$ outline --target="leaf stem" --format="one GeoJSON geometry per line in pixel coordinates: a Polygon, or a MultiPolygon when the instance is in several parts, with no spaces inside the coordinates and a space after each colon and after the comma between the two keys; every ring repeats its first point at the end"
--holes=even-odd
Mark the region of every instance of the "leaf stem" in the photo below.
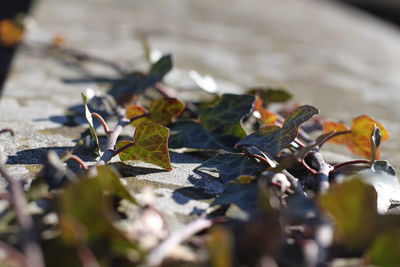
{"type": "Polygon", "coordinates": [[[156,82],[153,86],[155,89],[163,95],[163,97],[168,98],[173,98],[175,95],[175,93],[169,88],[164,85],[160,82],[156,82]]]}
{"type": "Polygon", "coordinates": [[[78,163],[82,168],[82,169],[87,170],[88,170],[88,167],[82,159],[75,155],[70,155],[68,158],[68,160],[72,160],[78,163]]]}
{"type": "Polygon", "coordinates": [[[132,146],[135,145],[135,141],[131,141],[131,142],[125,145],[114,151],[114,156],[117,155],[126,149],[127,149],[132,146]]]}
{"type": "Polygon", "coordinates": [[[11,202],[14,208],[16,215],[18,223],[21,228],[21,234],[23,242],[24,251],[27,261],[27,266],[32,267],[44,267],[43,253],[38,241],[38,238],[34,227],[34,223],[32,217],[31,217],[27,208],[27,201],[24,194],[21,184],[10,175],[4,165],[0,163],[0,173],[3,178],[9,183],[11,194],[11,202]]]}
{"type": "Polygon", "coordinates": [[[129,120],[129,123],[131,123],[136,120],[141,118],[150,116],[150,113],[145,113],[134,117],[129,120]]]}
{"type": "Polygon", "coordinates": [[[119,110],[119,120],[113,131],[109,131],[106,149],[96,165],[98,166],[100,165],[104,165],[108,162],[116,155],[115,152],[115,146],[119,136],[121,133],[124,127],[130,123],[129,119],[125,118],[125,110],[121,108],[121,110],[119,110]]]}
{"type": "Polygon", "coordinates": [[[319,144],[319,147],[322,147],[326,142],[335,137],[342,135],[351,133],[351,130],[345,130],[347,131],[342,131],[336,132],[329,136],[329,137],[319,144]]]}
{"type": "Polygon", "coordinates": [[[369,160],[365,160],[359,159],[361,160],[355,160],[349,161],[334,165],[333,167],[333,171],[331,172],[335,172],[347,166],[358,164],[363,164],[370,165],[371,163],[371,161],[369,160]]]}
{"type": "Polygon", "coordinates": [[[173,249],[182,242],[199,232],[212,226],[214,222],[213,220],[205,218],[200,218],[188,224],[182,228],[175,231],[158,246],[152,251],[150,253],[147,258],[146,266],[160,266],[164,260],[173,249]]]}
{"type": "Polygon", "coordinates": [[[105,133],[108,135],[110,132],[110,130],[106,122],[101,115],[95,112],[92,112],[91,115],[92,117],[97,119],[102,125],[105,133]]]}

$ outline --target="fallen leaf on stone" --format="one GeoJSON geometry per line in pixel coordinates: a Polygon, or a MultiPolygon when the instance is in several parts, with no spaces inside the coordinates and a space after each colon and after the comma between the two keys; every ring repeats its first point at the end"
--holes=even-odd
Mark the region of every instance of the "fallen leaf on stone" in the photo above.
{"type": "MultiPolygon", "coordinates": [[[[134,135],[134,144],[128,148],[122,151],[119,155],[122,161],[131,160],[139,160],[148,163],[153,164],[165,169],[170,170],[172,169],[170,162],[168,147],[169,129],[159,124],[149,123],[143,123],[138,126],[135,130],[134,135]]],[[[130,141],[124,140],[117,143],[116,148],[118,149],[132,142],[130,141]]]]}

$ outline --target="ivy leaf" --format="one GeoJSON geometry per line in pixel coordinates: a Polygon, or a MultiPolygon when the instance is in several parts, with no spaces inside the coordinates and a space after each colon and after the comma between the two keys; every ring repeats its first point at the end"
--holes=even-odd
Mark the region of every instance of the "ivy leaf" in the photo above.
{"type": "Polygon", "coordinates": [[[400,185],[396,176],[393,168],[387,162],[383,161],[375,161],[370,169],[366,169],[361,171],[354,175],[349,177],[350,179],[355,177],[360,179],[364,182],[372,185],[375,189],[377,193],[377,205],[378,213],[382,214],[386,213],[389,208],[392,204],[396,204],[400,203],[400,185]]]}
{"type": "MultiPolygon", "coordinates": [[[[336,132],[341,132],[350,131],[350,130],[347,126],[340,122],[330,121],[324,121],[322,125],[323,128],[322,131],[323,134],[335,131],[336,132]]],[[[327,142],[346,145],[352,144],[351,136],[349,132],[348,134],[342,134],[334,137],[328,140],[327,142]]]]}
{"type": "Polygon", "coordinates": [[[344,244],[351,250],[356,251],[363,250],[369,246],[373,240],[376,231],[375,227],[377,218],[377,195],[375,189],[370,185],[364,183],[358,179],[352,179],[332,188],[328,192],[328,193],[319,197],[319,202],[322,208],[333,217],[336,226],[335,241],[339,243],[344,244]]]}
{"type": "Polygon", "coordinates": [[[228,183],[225,187],[224,192],[213,201],[212,205],[225,205],[234,204],[240,208],[245,211],[249,211],[253,210],[257,206],[258,200],[258,186],[256,182],[246,184],[228,183]]]}
{"type": "Polygon", "coordinates": [[[255,165],[243,154],[238,154],[230,153],[228,154],[219,154],[211,158],[200,165],[195,170],[203,172],[208,173],[218,174],[223,183],[227,183],[228,182],[236,179],[240,176],[247,175],[251,176],[255,176],[259,172],[264,169],[255,165]]]}
{"type": "Polygon", "coordinates": [[[185,107],[185,103],[175,98],[160,98],[152,101],[148,113],[146,109],[138,105],[126,105],[126,117],[129,119],[142,115],[149,113],[147,117],[136,119],[131,122],[132,125],[136,127],[142,123],[152,123],[150,122],[158,123],[163,125],[167,125],[171,123],[175,118],[181,114],[185,107]]]}
{"type": "Polygon", "coordinates": [[[291,112],[284,122],[282,128],[275,126],[266,126],[262,128],[256,132],[240,140],[236,145],[238,147],[242,146],[251,145],[258,147],[262,151],[267,152],[274,156],[279,154],[282,149],[286,148],[289,144],[293,142],[297,136],[299,126],[306,121],[319,112],[316,108],[308,105],[298,107],[295,111],[291,112]]]}
{"type": "Polygon", "coordinates": [[[96,131],[94,127],[92,116],[87,104],[88,102],[87,97],[83,92],[82,95],[82,100],[84,105],[85,111],[85,118],[88,124],[89,124],[89,128],[90,134],[95,144],[95,151],[97,155],[100,155],[100,150],[98,137],[96,131]]]}
{"type": "Polygon", "coordinates": [[[112,168],[108,166],[97,166],[95,170],[92,170],[84,175],[80,178],[86,179],[84,178],[91,179],[97,179],[100,185],[104,191],[109,193],[122,199],[125,199],[133,203],[137,203],[135,199],[131,195],[122,184],[120,181],[120,175],[112,168]]]}
{"type": "MultiPolygon", "coordinates": [[[[172,148],[188,148],[210,150],[225,150],[229,151],[233,149],[225,143],[233,138],[226,135],[226,138],[220,137],[214,134],[209,132],[201,125],[193,121],[182,121],[169,125],[171,132],[171,136],[169,142],[169,146],[172,148]]],[[[233,141],[237,140],[235,137],[233,141]]]]}
{"type": "MultiPolygon", "coordinates": [[[[139,160],[148,163],[156,165],[160,167],[168,170],[172,170],[169,156],[168,145],[169,129],[159,124],[149,123],[143,123],[138,126],[135,130],[134,137],[134,144],[128,148],[122,151],[119,155],[122,161],[131,160],[139,160]]],[[[129,141],[124,140],[117,143],[116,148],[118,149],[132,142],[129,141]]]]}
{"type": "Polygon", "coordinates": [[[243,129],[241,131],[237,131],[237,125],[241,122],[242,118],[246,116],[251,110],[255,99],[254,96],[246,95],[224,94],[218,102],[214,106],[205,108],[200,111],[200,115],[199,117],[203,126],[207,129],[211,131],[217,129],[223,129],[224,131],[228,131],[232,129],[232,125],[235,125],[236,128],[235,135],[242,138],[245,133],[243,129]]]}
{"type": "Polygon", "coordinates": [[[171,71],[173,65],[172,62],[172,56],[169,54],[165,55],[163,55],[157,62],[152,65],[149,71],[148,76],[148,83],[151,84],[161,81],[166,74],[171,71]]]}
{"type": "Polygon", "coordinates": [[[216,226],[211,228],[209,241],[207,243],[207,249],[210,255],[211,266],[216,267],[228,267],[233,266],[233,250],[234,238],[229,230],[221,226],[216,226]]]}
{"type": "Polygon", "coordinates": [[[283,89],[279,88],[270,88],[260,87],[256,87],[249,90],[248,93],[251,94],[260,96],[263,102],[268,103],[274,103],[285,102],[289,100],[293,97],[290,93],[283,89]]]}
{"type": "MultiPolygon", "coordinates": [[[[374,129],[374,124],[378,128],[381,136],[379,143],[384,142],[389,138],[389,133],[380,123],[366,115],[362,115],[353,119],[350,133],[334,137],[328,141],[338,144],[346,145],[351,152],[355,154],[363,156],[368,159],[370,159],[372,155],[371,135],[374,129]]],[[[334,130],[338,132],[341,131],[348,131],[349,129],[344,125],[340,123],[329,121],[323,123],[323,133],[334,130]]],[[[374,159],[379,159],[379,148],[376,151],[374,159]]]]}
{"type": "Polygon", "coordinates": [[[380,235],[376,240],[373,245],[370,249],[367,254],[369,261],[376,266],[392,266],[394,267],[399,265],[400,259],[400,246],[398,246],[400,239],[400,228],[380,235]]]}
{"type": "Polygon", "coordinates": [[[104,177],[108,180],[116,178],[108,173],[103,177],[104,172],[109,167],[105,167],[96,168],[97,175],[89,178],[90,174],[86,174],[83,178],[74,183],[69,184],[59,196],[59,213],[61,220],[60,228],[63,239],[67,242],[79,246],[83,242],[87,243],[92,249],[96,256],[101,257],[108,257],[110,251],[117,253],[126,252],[137,249],[136,245],[130,241],[113,225],[112,218],[116,215],[112,208],[111,196],[120,191],[114,192],[116,182],[111,182],[114,184],[113,189],[103,187],[112,183],[109,181],[104,183],[100,180],[104,177]],[[71,236],[71,233],[82,233],[78,235],[71,236]],[[107,190],[110,194],[104,194],[107,190]]]}
{"type": "MultiPolygon", "coordinates": [[[[379,128],[380,133],[381,137],[381,143],[387,140],[389,136],[388,131],[378,122],[369,117],[364,115],[365,116],[360,116],[354,119],[353,119],[351,132],[353,144],[354,144],[353,153],[361,155],[367,158],[371,158],[371,139],[370,137],[375,125],[379,128]]],[[[379,158],[379,148],[376,152],[376,156],[375,160],[379,158]]]]}
{"type": "Polygon", "coordinates": [[[175,98],[161,98],[159,99],[153,100],[150,105],[149,111],[150,113],[150,117],[153,122],[161,124],[166,125],[170,124],[172,122],[174,118],[181,114],[182,110],[183,111],[185,107],[185,103],[175,98]]]}

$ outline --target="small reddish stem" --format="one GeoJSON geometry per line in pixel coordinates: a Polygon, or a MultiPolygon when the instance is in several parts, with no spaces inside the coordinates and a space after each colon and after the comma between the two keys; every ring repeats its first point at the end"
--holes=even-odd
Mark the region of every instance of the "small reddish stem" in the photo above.
{"type": "Polygon", "coordinates": [[[306,163],[304,159],[303,158],[300,162],[301,165],[310,173],[314,175],[317,174],[317,171],[313,169],[306,163]]]}
{"type": "Polygon", "coordinates": [[[91,116],[94,118],[95,118],[101,123],[106,134],[109,134],[110,132],[110,130],[107,124],[101,115],[97,113],[93,112],[92,114],[91,112],[91,116]]]}
{"type": "Polygon", "coordinates": [[[175,93],[169,88],[164,85],[160,82],[157,82],[152,86],[164,96],[162,97],[171,98],[175,96],[175,93]]]}
{"type": "Polygon", "coordinates": [[[252,154],[250,155],[264,163],[267,167],[270,167],[271,165],[265,158],[259,155],[255,154],[252,154]]]}
{"type": "Polygon", "coordinates": [[[117,155],[126,149],[128,149],[128,148],[133,146],[134,144],[135,146],[135,141],[131,141],[131,142],[123,146],[116,150],[115,149],[114,156],[117,155]]]}
{"type": "Polygon", "coordinates": [[[331,172],[335,172],[344,167],[353,165],[358,164],[365,164],[369,165],[371,164],[370,160],[351,160],[353,161],[349,161],[334,165],[333,167],[333,171],[331,172]]]}
{"type": "Polygon", "coordinates": [[[330,136],[325,140],[321,143],[320,143],[319,147],[322,147],[323,143],[324,144],[331,139],[340,135],[348,134],[351,133],[351,130],[346,130],[348,131],[342,131],[336,132],[330,136]]]}
{"type": "Polygon", "coordinates": [[[72,160],[78,163],[82,168],[82,169],[87,170],[89,169],[87,165],[84,163],[82,159],[75,155],[70,155],[72,156],[69,156],[68,160],[72,160]]]}
{"type": "Polygon", "coordinates": [[[1,130],[0,129],[0,134],[8,132],[13,136],[15,136],[14,131],[12,129],[6,128],[1,130]]]}

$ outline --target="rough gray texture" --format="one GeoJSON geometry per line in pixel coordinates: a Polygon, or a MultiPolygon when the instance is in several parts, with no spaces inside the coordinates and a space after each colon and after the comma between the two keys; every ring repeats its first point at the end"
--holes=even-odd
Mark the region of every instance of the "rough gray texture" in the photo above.
{"type": "MultiPolygon", "coordinates": [[[[212,74],[216,79],[221,92],[236,91],[253,85],[279,84],[287,86],[299,101],[317,106],[323,115],[350,122],[351,118],[360,114],[369,114],[383,123],[392,132],[392,138],[384,147],[382,156],[389,159],[395,166],[400,166],[399,118],[400,90],[400,37],[397,30],[368,16],[327,1],[307,0],[268,1],[212,0],[195,1],[191,0],[150,1],[132,0],[41,0],[38,5],[28,31],[27,44],[48,43],[54,34],[61,34],[66,38],[68,46],[118,63],[127,68],[136,69],[146,69],[143,59],[142,50],[135,36],[138,31],[147,34],[153,47],[165,52],[172,52],[179,68],[167,77],[172,85],[187,84],[187,71],[194,68],[202,74],[212,74]]],[[[52,57],[27,48],[20,50],[0,103],[0,128],[13,128],[17,137],[0,136],[0,142],[9,158],[9,168],[15,175],[23,178],[38,170],[42,152],[52,147],[62,151],[74,145],[73,139],[78,137],[84,126],[68,127],[61,125],[70,121],[67,108],[81,103],[80,92],[89,87],[96,89],[108,89],[109,84],[90,82],[83,83],[70,81],[92,76],[101,77],[115,77],[116,73],[108,68],[93,64],[85,65],[83,69],[63,57],[52,57]]],[[[172,172],[158,172],[143,164],[140,168],[121,166],[130,189],[138,192],[142,186],[150,184],[157,188],[159,208],[171,214],[187,214],[197,209],[202,210],[207,208],[206,195],[196,195],[189,187],[206,187],[206,192],[222,190],[220,184],[213,178],[199,176],[191,171],[198,165],[199,158],[174,155],[172,172]]],[[[179,94],[183,97],[192,97],[192,92],[179,94]]]]}

